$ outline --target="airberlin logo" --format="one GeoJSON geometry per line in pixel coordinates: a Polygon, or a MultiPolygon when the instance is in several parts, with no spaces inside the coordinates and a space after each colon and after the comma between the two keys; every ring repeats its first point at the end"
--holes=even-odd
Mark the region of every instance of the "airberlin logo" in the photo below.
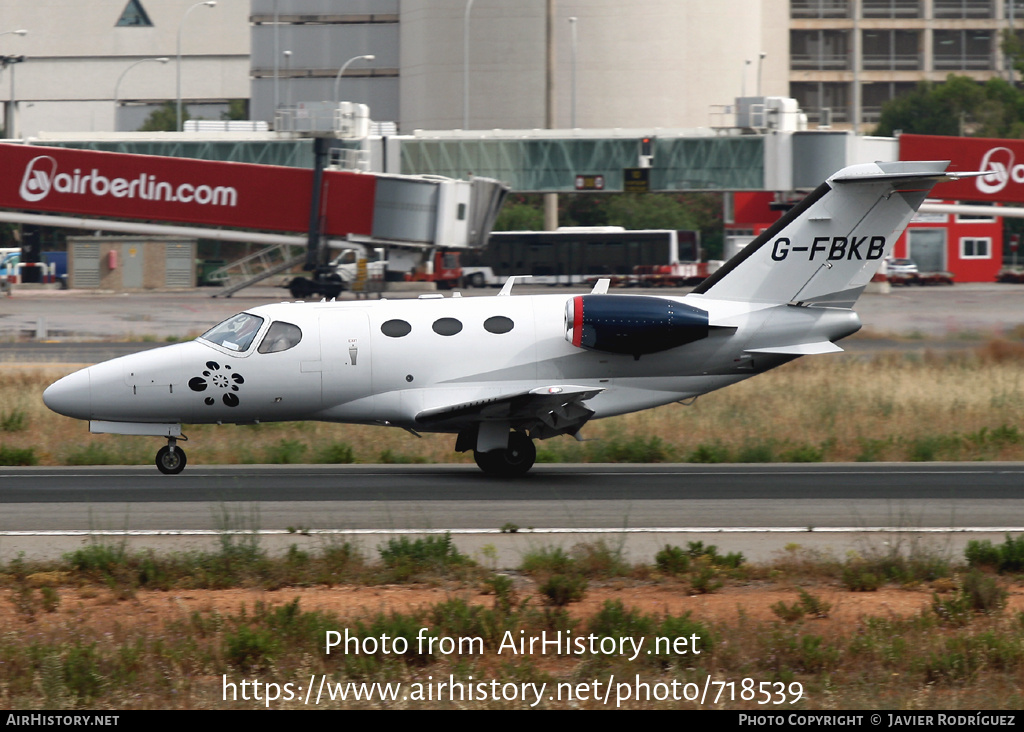
{"type": "Polygon", "coordinates": [[[71,173],[59,172],[57,162],[52,156],[38,156],[29,161],[24,173],[19,192],[22,199],[28,202],[39,202],[52,193],[134,199],[229,207],[237,207],[238,193],[234,187],[187,183],[175,184],[158,180],[155,175],[141,173],[134,179],[103,176],[97,168],[84,172],[76,167],[71,173]]]}
{"type": "Polygon", "coordinates": [[[1024,183],[1024,165],[1015,165],[1015,155],[1008,147],[996,147],[988,150],[983,157],[979,169],[987,174],[975,178],[979,192],[989,195],[997,193],[1005,189],[1011,178],[1014,183],[1024,183]]]}

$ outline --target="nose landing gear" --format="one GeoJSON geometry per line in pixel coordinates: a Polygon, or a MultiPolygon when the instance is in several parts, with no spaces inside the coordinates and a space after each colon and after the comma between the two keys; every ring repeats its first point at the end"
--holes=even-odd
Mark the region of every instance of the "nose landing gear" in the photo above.
{"type": "MultiPolygon", "coordinates": [[[[157,453],[155,463],[159,471],[164,474],[180,474],[187,464],[187,459],[184,450],[177,446],[177,438],[169,437],[167,446],[162,447],[157,453]]],[[[188,439],[183,437],[180,439],[188,439]]]]}

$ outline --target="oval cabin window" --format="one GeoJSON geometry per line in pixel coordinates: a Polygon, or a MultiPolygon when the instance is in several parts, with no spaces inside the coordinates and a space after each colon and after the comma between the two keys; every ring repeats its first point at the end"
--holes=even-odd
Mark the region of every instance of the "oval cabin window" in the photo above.
{"type": "Polygon", "coordinates": [[[411,331],[412,327],[408,322],[398,319],[394,319],[382,323],[381,330],[384,335],[394,338],[398,338],[408,335],[411,331]]]}
{"type": "Polygon", "coordinates": [[[462,331],[463,325],[459,320],[452,318],[440,318],[434,322],[432,328],[438,334],[444,336],[452,336],[457,334],[462,331]]]}
{"type": "Polygon", "coordinates": [[[502,334],[510,332],[514,327],[514,322],[510,319],[504,316],[493,316],[484,321],[484,327],[486,331],[496,334],[502,334]]]}

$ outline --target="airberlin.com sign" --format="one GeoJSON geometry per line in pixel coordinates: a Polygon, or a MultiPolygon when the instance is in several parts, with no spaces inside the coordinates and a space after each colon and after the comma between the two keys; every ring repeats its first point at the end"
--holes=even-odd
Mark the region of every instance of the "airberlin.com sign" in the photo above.
{"type": "Polygon", "coordinates": [[[177,185],[164,181],[159,181],[155,175],[144,173],[132,180],[120,177],[107,178],[96,167],[84,173],[78,167],[72,172],[58,172],[57,162],[51,155],[41,155],[30,160],[25,170],[19,194],[24,201],[31,203],[43,201],[50,193],[84,195],[101,198],[109,195],[114,198],[140,199],[146,201],[165,201],[189,204],[237,207],[238,203],[238,190],[232,186],[211,186],[204,184],[181,183],[177,185]]]}
{"type": "Polygon", "coordinates": [[[899,138],[901,160],[951,160],[949,171],[962,172],[983,171],[985,175],[963,179],[959,181],[937,184],[933,196],[968,201],[981,201],[1016,202],[1024,201],[1024,140],[917,135],[905,134],[899,138]]]}
{"type": "MultiPolygon", "coordinates": [[[[308,228],[313,173],[306,169],[27,146],[0,144],[0,207],[93,216],[179,222],[208,226],[226,226],[264,230],[300,232],[308,228]]],[[[337,195],[338,206],[325,199],[326,231],[333,234],[369,233],[372,223],[374,177],[334,173],[326,190],[337,195]]]]}

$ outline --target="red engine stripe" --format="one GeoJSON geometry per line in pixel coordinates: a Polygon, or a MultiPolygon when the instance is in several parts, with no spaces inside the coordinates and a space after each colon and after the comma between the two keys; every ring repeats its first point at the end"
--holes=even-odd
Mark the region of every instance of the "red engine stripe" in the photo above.
{"type": "Polygon", "coordinates": [[[582,328],[583,320],[583,296],[574,296],[573,329],[573,335],[572,344],[577,347],[581,347],[582,328]]]}

